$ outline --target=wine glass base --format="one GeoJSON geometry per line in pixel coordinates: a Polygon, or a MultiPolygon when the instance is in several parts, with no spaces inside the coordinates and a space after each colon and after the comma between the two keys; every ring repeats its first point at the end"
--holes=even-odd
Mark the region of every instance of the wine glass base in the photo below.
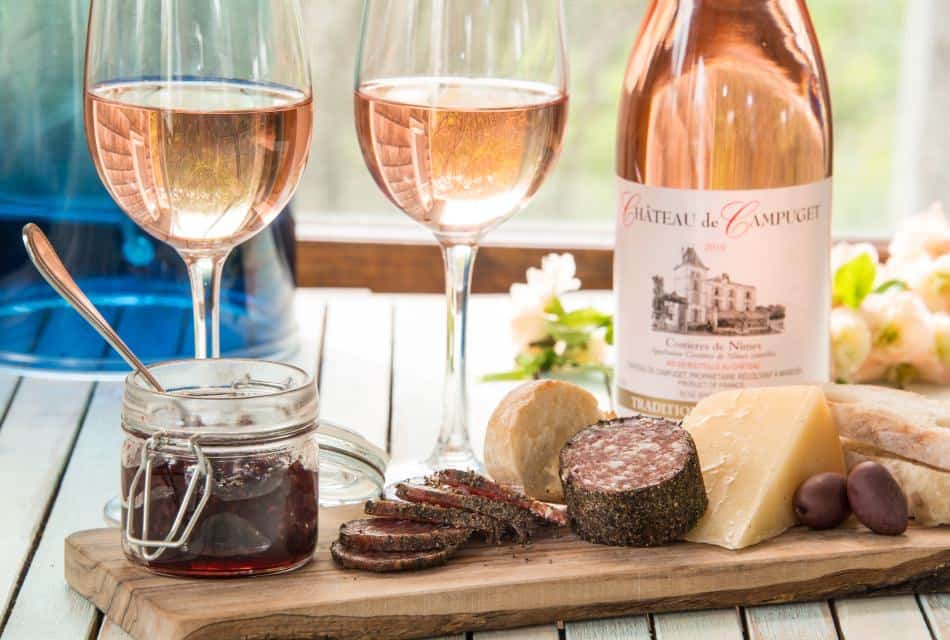
{"type": "Polygon", "coordinates": [[[413,482],[423,482],[425,478],[442,469],[457,469],[474,471],[481,474],[485,473],[484,464],[470,452],[466,453],[450,453],[439,456],[434,455],[424,460],[413,460],[398,462],[389,466],[386,473],[386,487],[384,491],[384,497],[391,499],[395,498],[394,488],[395,484],[408,481],[413,482]]]}
{"type": "Polygon", "coordinates": [[[471,449],[464,451],[455,451],[435,452],[426,460],[425,464],[432,468],[433,471],[444,469],[455,469],[473,471],[481,474],[485,474],[485,468],[483,462],[477,458],[471,449]]]}
{"type": "Polygon", "coordinates": [[[106,502],[103,508],[103,516],[107,525],[111,527],[121,527],[121,501],[117,495],[106,502]]]}

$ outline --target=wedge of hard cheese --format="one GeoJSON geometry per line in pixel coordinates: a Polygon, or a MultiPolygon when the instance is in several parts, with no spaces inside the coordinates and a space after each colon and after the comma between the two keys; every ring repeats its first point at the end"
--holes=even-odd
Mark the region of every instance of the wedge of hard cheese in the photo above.
{"type": "Polygon", "coordinates": [[[685,419],[683,425],[691,434],[696,445],[709,500],[708,509],[695,528],[686,535],[686,540],[713,544],[732,549],[739,549],[778,535],[796,523],[792,499],[798,486],[813,474],[826,471],[845,472],[844,460],[839,438],[820,387],[792,386],[728,391],[710,396],[700,402],[685,419]]]}
{"type": "Polygon", "coordinates": [[[828,384],[824,389],[841,436],[896,457],[924,464],[945,471],[950,471],[950,404],[914,393],[879,386],[828,384]]]}
{"type": "Polygon", "coordinates": [[[917,523],[926,526],[935,526],[950,523],[950,473],[895,458],[848,440],[843,440],[846,462],[849,469],[866,460],[877,462],[887,468],[901,487],[907,497],[910,513],[917,523]]]}

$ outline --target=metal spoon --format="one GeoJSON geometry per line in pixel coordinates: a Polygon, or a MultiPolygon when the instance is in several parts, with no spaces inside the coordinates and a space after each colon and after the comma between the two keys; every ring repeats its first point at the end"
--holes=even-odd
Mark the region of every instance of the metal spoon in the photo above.
{"type": "Polygon", "coordinates": [[[30,259],[44,278],[62,298],[72,306],[109,344],[115,351],[158,392],[166,391],[144,364],[139,360],[74,281],[46,236],[36,224],[28,223],[23,227],[22,234],[23,241],[30,259]]]}

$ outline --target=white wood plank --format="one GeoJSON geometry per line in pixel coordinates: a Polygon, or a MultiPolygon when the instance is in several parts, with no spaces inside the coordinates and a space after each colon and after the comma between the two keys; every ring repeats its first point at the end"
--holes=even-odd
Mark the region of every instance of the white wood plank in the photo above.
{"type": "Polygon", "coordinates": [[[632,616],[626,617],[566,623],[565,628],[566,640],[651,640],[651,634],[648,620],[646,616],[632,616]]]}
{"type": "Polygon", "coordinates": [[[325,299],[312,289],[300,289],[296,294],[294,307],[296,320],[298,325],[299,345],[297,353],[290,359],[291,363],[301,367],[315,376],[318,372],[323,340],[325,313],[325,299]]]}
{"type": "MultiPolygon", "coordinates": [[[[15,391],[16,391],[19,378],[16,376],[0,373],[0,419],[2,419],[9,406],[15,391]]],[[[2,424],[0,424],[0,430],[2,430],[2,424]]]]}
{"type": "Polygon", "coordinates": [[[921,606],[928,621],[933,634],[936,640],[950,640],[950,594],[930,594],[918,596],[921,606]]]}
{"type": "Polygon", "coordinates": [[[133,640],[132,637],[119,627],[107,619],[105,619],[99,632],[97,640],[133,640]]]}
{"type": "Polygon", "coordinates": [[[321,417],[359,432],[376,445],[386,448],[389,420],[389,409],[392,317],[391,302],[383,297],[348,297],[344,299],[333,299],[328,303],[320,379],[321,403],[321,417]]]}
{"type": "Polygon", "coordinates": [[[57,485],[87,403],[92,384],[88,382],[60,381],[26,378],[20,384],[0,432],[0,466],[5,476],[17,480],[6,484],[0,496],[0,508],[5,524],[0,531],[0,610],[7,609],[26,561],[32,551],[51,497],[57,485]]]}
{"type": "Polygon", "coordinates": [[[122,437],[120,422],[122,382],[111,382],[98,385],[62,482],[60,490],[32,562],[24,580],[5,632],[4,640],[32,640],[40,637],[46,640],[88,638],[97,619],[94,607],[66,586],[63,576],[63,539],[76,530],[103,526],[102,509],[107,499],[118,493],[119,467],[119,454],[122,437]]]}
{"type": "Polygon", "coordinates": [[[719,610],[699,611],[664,614],[658,614],[653,617],[655,632],[657,640],[692,640],[699,638],[706,640],[742,640],[743,636],[742,624],[737,609],[723,609],[719,610]]]}
{"type": "Polygon", "coordinates": [[[750,640],[838,640],[838,635],[828,602],[803,603],[749,607],[745,608],[748,631],[750,640]]]}
{"type": "Polygon", "coordinates": [[[557,626],[553,625],[538,626],[507,630],[482,632],[474,634],[474,640],[558,640],[559,636],[557,626]]]}
{"type": "Polygon", "coordinates": [[[930,640],[931,636],[922,613],[914,596],[907,596],[843,599],[834,601],[842,636],[846,640],[865,640],[869,638],[885,638],[889,640],[930,640]]]}
{"type": "Polygon", "coordinates": [[[430,453],[438,435],[441,416],[445,339],[445,302],[438,295],[394,296],[393,341],[391,457],[395,465],[410,459],[423,458],[430,453]]]}

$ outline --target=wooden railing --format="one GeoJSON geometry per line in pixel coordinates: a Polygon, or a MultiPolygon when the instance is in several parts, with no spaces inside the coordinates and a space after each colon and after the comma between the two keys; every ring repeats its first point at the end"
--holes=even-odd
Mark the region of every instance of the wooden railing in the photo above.
{"type": "MultiPolygon", "coordinates": [[[[444,291],[443,269],[439,248],[425,233],[405,232],[397,228],[385,238],[378,232],[363,240],[351,234],[315,232],[312,227],[303,229],[298,243],[297,260],[298,285],[305,287],[332,287],[365,288],[377,292],[433,293],[444,291]],[[319,239],[329,235],[337,236],[329,239],[319,239]]],[[[473,291],[484,293],[507,292],[512,282],[524,282],[526,268],[539,265],[542,257],[548,253],[568,251],[573,254],[577,263],[577,274],[585,289],[611,289],[613,250],[611,235],[567,232],[518,232],[491,234],[478,252],[473,279],[473,291]]],[[[886,255],[887,240],[871,239],[880,252],[886,255]]],[[[854,243],[862,239],[847,238],[854,243]]]]}

